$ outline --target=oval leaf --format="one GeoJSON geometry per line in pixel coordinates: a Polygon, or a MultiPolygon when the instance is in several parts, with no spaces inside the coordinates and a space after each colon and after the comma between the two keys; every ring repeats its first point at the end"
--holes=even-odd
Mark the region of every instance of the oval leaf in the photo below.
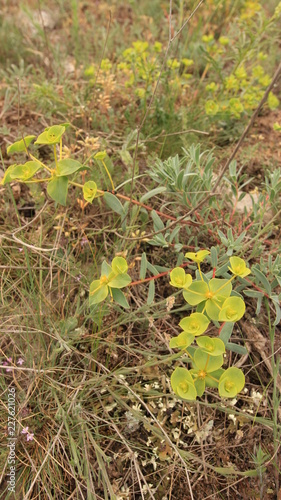
{"type": "Polygon", "coordinates": [[[72,174],[79,170],[82,166],[83,165],[79,162],[75,160],[67,158],[62,160],[58,161],[58,165],[56,171],[56,173],[57,177],[62,176],[64,176],[72,174]]]}
{"type": "Polygon", "coordinates": [[[122,274],[126,273],[128,269],[128,265],[126,261],[127,260],[122,257],[114,257],[112,261],[112,269],[114,273],[118,274],[122,274]]]}
{"type": "Polygon", "coordinates": [[[29,135],[31,136],[27,136],[20,140],[15,142],[8,147],[7,150],[7,154],[22,152],[26,151],[27,147],[31,144],[30,143],[37,137],[33,135],[29,135]]]}
{"type": "Polygon", "coordinates": [[[1,180],[0,184],[4,185],[9,183],[13,181],[13,177],[12,179],[11,175],[13,171],[17,165],[15,164],[10,166],[9,166],[7,170],[5,172],[4,176],[1,180]]]}
{"type": "Polygon", "coordinates": [[[55,177],[48,183],[47,190],[47,191],[50,197],[55,201],[60,204],[65,206],[66,205],[66,201],[68,188],[68,178],[66,177],[55,177]]]}
{"type": "Polygon", "coordinates": [[[91,283],[90,287],[89,304],[92,305],[97,304],[103,301],[107,297],[109,290],[108,291],[108,286],[106,284],[102,284],[101,285],[100,280],[95,280],[91,283]]]}
{"type": "Polygon", "coordinates": [[[109,275],[109,279],[108,286],[111,288],[122,288],[126,286],[130,283],[131,283],[131,278],[128,274],[124,273],[125,274],[120,274],[111,280],[109,275]]]}
{"type": "Polygon", "coordinates": [[[112,288],[112,296],[115,302],[119,304],[122,307],[126,309],[127,309],[130,307],[124,294],[121,290],[116,288],[112,288]]]}

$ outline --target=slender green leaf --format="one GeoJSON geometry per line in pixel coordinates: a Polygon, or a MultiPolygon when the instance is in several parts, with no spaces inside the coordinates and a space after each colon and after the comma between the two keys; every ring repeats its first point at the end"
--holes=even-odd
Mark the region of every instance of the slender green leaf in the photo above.
{"type": "Polygon", "coordinates": [[[154,280],[151,280],[149,284],[149,288],[147,301],[147,305],[151,305],[153,303],[155,294],[155,284],[154,280]]]}
{"type": "Polygon", "coordinates": [[[108,206],[115,212],[122,216],[124,212],[123,207],[121,203],[117,197],[111,193],[106,192],[104,195],[104,198],[108,206]]]}
{"type": "Polygon", "coordinates": [[[262,284],[263,285],[266,292],[270,297],[271,293],[271,287],[266,277],[260,270],[255,267],[253,267],[252,270],[252,272],[256,277],[262,284]]]}
{"type": "Polygon", "coordinates": [[[165,227],[162,221],[158,215],[155,211],[156,210],[152,210],[151,215],[154,223],[154,227],[155,231],[161,230],[165,227]]]}
{"type": "Polygon", "coordinates": [[[261,297],[262,298],[264,297],[264,293],[254,290],[245,290],[244,293],[244,295],[249,296],[247,297],[259,298],[261,297]]]}
{"type": "Polygon", "coordinates": [[[155,276],[159,274],[159,272],[152,264],[147,261],[147,269],[155,276]]]}
{"type": "Polygon", "coordinates": [[[158,187],[149,191],[143,195],[140,199],[140,203],[141,201],[142,203],[147,200],[156,195],[162,193],[166,191],[166,187],[165,186],[162,186],[158,187]]]}
{"type": "Polygon", "coordinates": [[[227,342],[226,344],[226,348],[231,351],[236,353],[244,355],[248,352],[246,348],[237,344],[231,342],[227,342]]]}
{"type": "Polygon", "coordinates": [[[140,272],[139,277],[141,280],[145,278],[147,270],[147,261],[146,254],[144,251],[142,254],[141,261],[140,272]]]}
{"type": "Polygon", "coordinates": [[[232,334],[233,328],[235,323],[230,322],[226,322],[223,326],[220,333],[219,338],[223,341],[225,345],[227,344],[232,334]]]}

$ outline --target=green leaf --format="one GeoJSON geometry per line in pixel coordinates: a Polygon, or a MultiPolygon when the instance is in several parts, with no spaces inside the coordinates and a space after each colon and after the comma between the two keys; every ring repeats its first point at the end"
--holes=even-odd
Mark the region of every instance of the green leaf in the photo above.
{"type": "Polygon", "coordinates": [[[101,275],[104,276],[109,277],[110,273],[112,273],[112,268],[105,260],[102,262],[101,269],[101,275]]]}
{"type": "Polygon", "coordinates": [[[233,328],[235,323],[233,322],[226,322],[223,326],[220,332],[219,338],[223,341],[225,345],[227,344],[232,334],[233,328]]]}
{"type": "Polygon", "coordinates": [[[211,247],[211,256],[210,254],[211,260],[211,264],[213,268],[217,268],[218,262],[218,258],[217,249],[215,247],[211,247]]]}
{"type": "Polygon", "coordinates": [[[158,215],[155,211],[156,210],[152,210],[151,213],[152,218],[154,223],[154,230],[157,231],[164,229],[165,226],[164,225],[162,221],[158,215]]]}
{"type": "Polygon", "coordinates": [[[252,270],[252,272],[256,277],[262,284],[268,296],[269,295],[270,297],[271,293],[271,287],[266,277],[260,270],[255,267],[253,267],[252,270]]]}
{"type": "Polygon", "coordinates": [[[108,286],[106,284],[102,284],[101,285],[100,280],[95,280],[91,283],[90,287],[89,304],[90,306],[102,302],[107,296],[109,292],[108,286]]]}
{"type": "Polygon", "coordinates": [[[226,279],[222,279],[214,278],[209,281],[209,286],[210,290],[214,295],[218,295],[226,298],[230,296],[232,289],[232,284],[226,279]]]}
{"type": "Polygon", "coordinates": [[[219,368],[219,369],[214,371],[211,373],[211,377],[208,376],[208,373],[205,378],[205,382],[207,387],[218,388],[219,380],[221,376],[224,372],[225,371],[223,368],[219,368]],[[217,381],[212,379],[217,379],[217,381]]]}
{"type": "Polygon", "coordinates": [[[30,143],[37,137],[33,135],[29,135],[20,140],[15,142],[8,147],[7,150],[7,154],[17,153],[26,151],[26,149],[30,144],[30,143]]]}
{"type": "Polygon", "coordinates": [[[206,295],[209,291],[209,287],[208,287],[207,283],[206,283],[202,281],[195,281],[189,286],[188,290],[184,290],[183,293],[184,298],[188,304],[192,305],[196,305],[206,300],[206,295]]]}
{"type": "Polygon", "coordinates": [[[46,129],[45,130],[42,134],[40,134],[35,142],[35,144],[43,144],[50,145],[54,144],[59,143],[62,136],[65,131],[66,127],[61,125],[55,125],[51,127],[46,129]]]}
{"type": "Polygon", "coordinates": [[[124,294],[121,290],[116,288],[112,288],[112,290],[111,290],[114,301],[116,302],[122,307],[126,309],[127,309],[130,307],[124,294]]]}
{"type": "Polygon", "coordinates": [[[146,254],[144,251],[142,254],[141,261],[140,272],[139,276],[140,280],[141,280],[145,279],[147,268],[147,261],[146,254]]]}
{"type": "Polygon", "coordinates": [[[151,305],[153,303],[155,294],[155,284],[154,280],[151,280],[149,284],[149,288],[147,301],[147,305],[151,305]]]}
{"type": "Polygon", "coordinates": [[[156,276],[160,273],[159,272],[151,263],[147,262],[147,267],[150,272],[152,272],[153,275],[156,276]]]}
{"type": "MultiPolygon", "coordinates": [[[[204,379],[196,378],[194,381],[195,389],[196,387],[197,396],[200,397],[202,396],[205,390],[205,383],[206,381],[204,377],[204,379]]],[[[191,373],[195,375],[196,374],[196,370],[194,373],[194,370],[190,370],[191,373]]]]}
{"type": "Polygon", "coordinates": [[[50,181],[49,182],[47,187],[47,191],[50,197],[55,201],[60,204],[64,206],[66,205],[66,201],[68,189],[68,178],[66,177],[55,177],[50,181]]]}
{"type": "Polygon", "coordinates": [[[122,288],[126,286],[130,283],[131,283],[131,278],[128,274],[124,273],[125,274],[119,274],[115,277],[113,279],[107,278],[109,279],[108,286],[111,288],[122,288]]]}
{"type": "Polygon", "coordinates": [[[39,162],[35,161],[29,161],[22,165],[16,165],[13,169],[10,175],[11,179],[15,179],[23,181],[23,182],[31,178],[35,175],[38,170],[42,168],[42,166],[39,162]]]}
{"type": "Polygon", "coordinates": [[[200,335],[205,332],[208,327],[210,322],[208,318],[204,314],[196,312],[192,314],[188,317],[184,318],[180,321],[179,325],[184,331],[196,336],[200,335]]]}
{"type": "Polygon", "coordinates": [[[122,257],[116,256],[118,257],[113,258],[112,263],[112,269],[115,274],[122,274],[126,273],[128,269],[128,265],[126,259],[122,257]]]}
{"type": "Polygon", "coordinates": [[[1,180],[0,184],[4,185],[9,183],[13,181],[13,177],[12,179],[11,175],[13,171],[17,165],[15,164],[10,166],[9,166],[7,170],[5,172],[4,176],[1,180]]]}
{"type": "Polygon", "coordinates": [[[226,344],[226,348],[230,351],[243,355],[247,354],[248,350],[244,347],[231,342],[229,342],[226,344]]]}
{"type": "Polygon", "coordinates": [[[211,338],[207,336],[201,336],[196,339],[196,341],[199,347],[205,352],[211,356],[218,356],[225,353],[225,346],[222,340],[217,338],[211,338]]]}
{"type": "Polygon", "coordinates": [[[124,214],[124,210],[122,205],[118,198],[114,195],[111,193],[105,192],[104,194],[104,198],[108,206],[115,212],[122,216],[124,214]]]}
{"type": "Polygon", "coordinates": [[[195,351],[194,358],[194,368],[205,371],[208,373],[210,373],[214,371],[220,369],[223,364],[223,356],[221,355],[215,356],[211,356],[200,348],[199,348],[195,351]]]}
{"type": "Polygon", "coordinates": [[[192,401],[196,400],[197,394],[193,379],[190,373],[187,369],[183,368],[177,367],[172,374],[171,378],[171,382],[172,388],[177,395],[183,399],[192,401]]]}
{"type": "Polygon", "coordinates": [[[244,292],[244,296],[245,295],[249,297],[255,298],[259,299],[257,298],[263,298],[265,293],[254,290],[245,290],[244,292]]]}
{"type": "Polygon", "coordinates": [[[206,308],[206,312],[210,319],[214,321],[218,321],[220,312],[222,306],[225,301],[225,297],[219,296],[214,296],[214,298],[212,299],[207,300],[205,306],[206,308]]]}
{"type": "Polygon", "coordinates": [[[75,160],[67,158],[62,160],[58,161],[58,165],[56,171],[56,175],[57,177],[62,176],[66,176],[74,173],[84,166],[79,162],[75,160]]]}
{"type": "Polygon", "coordinates": [[[164,186],[159,186],[161,187],[158,187],[149,191],[144,195],[140,198],[140,202],[142,203],[147,200],[156,195],[164,192],[168,189],[164,186]]]}
{"type": "Polygon", "coordinates": [[[95,197],[97,190],[97,186],[95,182],[90,180],[91,181],[87,181],[83,186],[83,195],[85,200],[91,203],[95,197]]]}

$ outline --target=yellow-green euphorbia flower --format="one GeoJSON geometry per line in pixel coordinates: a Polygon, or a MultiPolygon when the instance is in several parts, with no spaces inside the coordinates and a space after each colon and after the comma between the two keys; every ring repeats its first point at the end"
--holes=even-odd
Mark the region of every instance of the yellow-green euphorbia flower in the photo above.
{"type": "Polygon", "coordinates": [[[249,268],[247,268],[246,263],[244,260],[238,257],[232,257],[228,260],[230,260],[231,267],[228,267],[229,270],[236,276],[244,277],[250,274],[251,272],[249,268]]]}
{"type": "Polygon", "coordinates": [[[91,283],[90,288],[90,305],[98,304],[103,301],[107,297],[109,293],[112,295],[111,289],[120,289],[126,286],[131,282],[131,278],[126,272],[128,269],[128,265],[126,261],[123,257],[115,257],[112,262],[112,265],[110,266],[104,261],[102,265],[102,274],[99,280],[95,280],[91,283]]]}
{"type": "Polygon", "coordinates": [[[179,267],[175,267],[170,273],[170,280],[171,278],[170,284],[175,287],[187,289],[191,284],[192,282],[192,278],[190,274],[186,274],[183,268],[179,267]]]}
{"type": "Polygon", "coordinates": [[[230,322],[235,322],[241,319],[245,312],[245,305],[244,301],[240,298],[239,297],[231,296],[225,300],[219,313],[219,317],[218,318],[219,321],[230,322]]]}
{"type": "Polygon", "coordinates": [[[185,257],[199,264],[204,260],[206,256],[210,254],[210,252],[206,250],[202,250],[195,253],[193,252],[187,252],[185,255],[185,257]]]}
{"type": "Polygon", "coordinates": [[[171,384],[174,391],[177,395],[183,399],[188,400],[195,400],[197,396],[197,392],[194,383],[194,381],[189,371],[185,368],[177,367],[172,374],[171,379],[171,384]]]}
{"type": "Polygon", "coordinates": [[[204,333],[208,327],[210,322],[206,315],[205,315],[201,313],[194,312],[196,313],[192,313],[189,317],[184,318],[180,321],[179,326],[186,332],[193,335],[194,336],[198,336],[204,333]]]}
{"type": "Polygon", "coordinates": [[[234,398],[243,388],[245,384],[245,377],[242,371],[235,367],[230,367],[220,376],[218,388],[219,388],[219,393],[221,397],[234,398]]]}

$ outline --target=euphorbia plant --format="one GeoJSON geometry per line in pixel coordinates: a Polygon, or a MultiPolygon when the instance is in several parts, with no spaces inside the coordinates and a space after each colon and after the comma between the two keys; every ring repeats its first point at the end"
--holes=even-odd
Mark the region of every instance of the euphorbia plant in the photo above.
{"type": "Polygon", "coordinates": [[[239,276],[243,278],[251,272],[244,260],[238,257],[231,257],[229,270],[234,275],[228,279],[211,278],[209,281],[201,272],[200,264],[210,252],[206,250],[195,253],[189,252],[184,256],[197,263],[200,279],[193,281],[190,275],[186,274],[182,268],[176,268],[172,271],[170,285],[183,289],[183,297],[190,306],[197,306],[196,311],[181,320],[179,325],[184,331],[170,340],[170,348],[179,348],[183,354],[188,355],[192,366],[190,370],[178,367],[174,371],[171,378],[172,389],[183,399],[194,400],[198,396],[202,396],[206,387],[218,388],[220,396],[232,398],[244,388],[245,380],[242,370],[232,367],[226,370],[222,369],[225,344],[220,338],[212,338],[206,335],[202,336],[212,320],[216,326],[219,321],[233,323],[241,318],[245,311],[245,304],[242,298],[232,294],[232,281],[239,276]],[[190,346],[196,339],[197,347],[190,346]]]}
{"type": "MultiPolygon", "coordinates": [[[[83,171],[89,170],[88,166],[82,164],[78,161],[70,158],[64,158],[62,150],[62,137],[69,125],[68,123],[58,125],[48,127],[37,137],[32,135],[26,136],[12,144],[7,149],[7,154],[25,153],[30,159],[24,163],[14,164],[8,167],[1,182],[4,185],[15,181],[19,181],[25,183],[37,183],[46,182],[48,195],[58,203],[65,205],[67,196],[69,185],[73,185],[79,187],[83,190],[84,199],[88,202],[92,202],[97,193],[103,194],[105,192],[97,189],[97,185],[92,179],[83,184],[79,184],[73,180],[73,175],[83,171]],[[53,149],[54,161],[52,165],[47,165],[32,155],[29,149],[35,139],[34,145],[45,145],[49,146],[53,149]],[[46,178],[35,178],[36,174],[44,171],[48,174],[46,178]]],[[[99,152],[95,156],[99,160],[102,154],[102,162],[107,153],[99,152]]]]}
{"type": "MultiPolygon", "coordinates": [[[[233,398],[243,389],[245,382],[243,371],[235,367],[226,369],[222,368],[227,341],[204,335],[212,320],[216,326],[218,321],[232,324],[243,316],[246,307],[242,298],[232,295],[232,282],[236,276],[244,277],[251,273],[244,260],[237,257],[231,257],[229,269],[233,275],[230,279],[219,279],[213,278],[209,280],[201,273],[200,264],[210,252],[206,251],[195,253],[189,253],[185,256],[197,263],[200,279],[193,281],[191,275],[186,273],[183,268],[177,267],[170,272],[170,285],[182,289],[185,300],[192,306],[197,306],[196,310],[180,321],[179,326],[183,329],[180,334],[170,340],[170,347],[180,349],[182,355],[187,355],[191,363],[191,369],[177,367],[172,374],[171,379],[172,388],[177,395],[183,399],[190,400],[195,400],[197,396],[202,397],[206,387],[217,388],[220,396],[233,398]],[[192,346],[195,341],[198,346],[192,346]]],[[[90,286],[90,306],[104,301],[108,295],[123,307],[129,307],[125,295],[119,290],[132,282],[127,272],[128,268],[126,260],[121,257],[114,257],[111,267],[104,261],[102,265],[100,279],[92,282],[90,286]]]]}
{"type": "Polygon", "coordinates": [[[127,274],[128,266],[126,260],[122,257],[115,257],[112,261],[111,267],[106,261],[103,262],[101,270],[101,276],[99,280],[94,280],[90,286],[90,305],[97,304],[105,300],[108,295],[110,294],[112,300],[114,299],[115,301],[125,308],[129,306],[123,293],[120,289],[126,287],[131,281],[131,277],[127,274]]]}

